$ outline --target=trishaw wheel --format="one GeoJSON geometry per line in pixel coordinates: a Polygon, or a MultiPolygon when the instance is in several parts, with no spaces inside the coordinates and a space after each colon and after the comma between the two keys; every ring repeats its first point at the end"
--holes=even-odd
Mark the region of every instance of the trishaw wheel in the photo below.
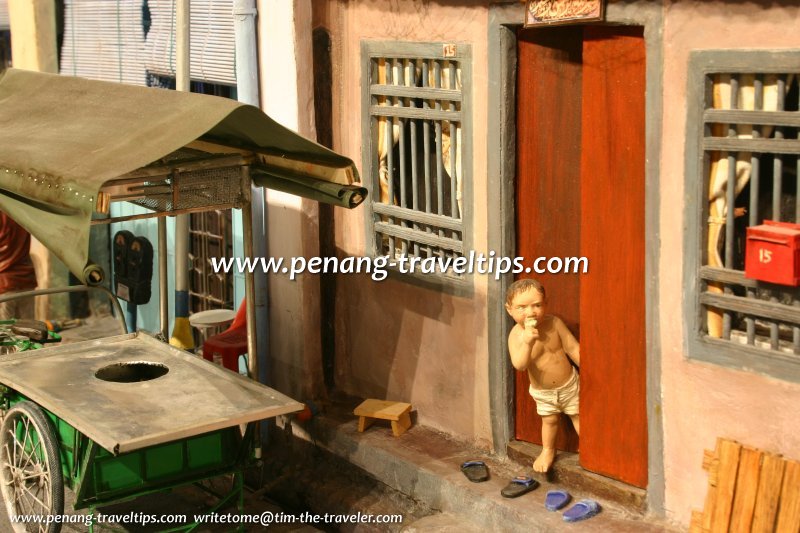
{"type": "Polygon", "coordinates": [[[28,400],[15,404],[7,413],[0,428],[0,491],[5,502],[12,528],[15,532],[31,531],[53,533],[60,531],[61,525],[52,519],[46,520],[48,516],[57,517],[64,512],[64,489],[60,457],[54,430],[50,421],[40,407],[28,400]],[[13,519],[23,516],[41,521],[24,523],[13,519]]]}

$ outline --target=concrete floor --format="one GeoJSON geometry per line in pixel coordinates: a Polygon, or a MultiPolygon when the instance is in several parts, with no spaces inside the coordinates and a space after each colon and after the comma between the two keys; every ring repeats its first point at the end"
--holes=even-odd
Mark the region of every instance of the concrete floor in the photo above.
{"type": "MultiPolygon", "coordinates": [[[[525,450],[510,457],[492,457],[450,437],[416,425],[398,438],[381,422],[360,434],[352,410],[361,399],[341,399],[323,407],[322,413],[304,424],[282,416],[270,430],[270,445],[265,450],[263,472],[249,471],[248,483],[259,490],[245,492],[245,514],[282,516],[284,523],[270,525],[269,531],[422,532],[544,531],[619,532],[670,532],[678,530],[662,520],[642,513],[643,493],[584,475],[575,458],[563,457],[553,481],[538,477],[541,487],[516,499],[501,498],[500,491],[513,476],[531,473],[525,450]],[[599,500],[603,510],[597,517],[575,524],[564,523],[560,513],[548,512],[543,505],[546,492],[554,488],[569,490],[575,501],[588,496],[599,500]],[[310,525],[299,523],[302,513],[345,515],[402,515],[402,522],[393,524],[310,525]],[[483,459],[489,467],[491,478],[484,483],[471,483],[460,471],[460,463],[472,459],[483,459]],[[291,516],[299,517],[289,524],[291,516]]],[[[190,516],[206,509],[213,503],[205,491],[190,486],[100,509],[104,514],[183,514],[190,516]]],[[[66,341],[118,334],[114,319],[105,319],[65,333],[66,341]]],[[[118,531],[156,531],[162,528],[117,523],[111,525],[118,531]]],[[[219,524],[195,529],[201,532],[231,531],[230,525],[219,524]]],[[[86,532],[88,527],[82,524],[64,524],[64,532],[86,532]]],[[[73,495],[67,490],[66,514],[83,514],[87,511],[72,511],[73,495]]],[[[3,505],[0,531],[11,531],[3,505]]],[[[265,531],[264,525],[249,526],[246,531],[265,531]]],[[[216,481],[218,488],[229,481],[222,477],[216,481]]],[[[111,531],[109,527],[100,526],[96,531],[111,531]]],[[[233,507],[220,512],[235,513],[233,507]]]]}
{"type": "MultiPolygon", "coordinates": [[[[421,426],[414,426],[401,436],[394,437],[388,425],[377,423],[362,434],[357,431],[357,418],[351,412],[360,400],[355,398],[350,406],[345,402],[327,406],[320,415],[305,423],[291,422],[270,434],[273,448],[268,465],[276,482],[267,492],[274,498],[317,510],[323,509],[338,512],[402,513],[405,518],[402,527],[382,529],[386,531],[434,531],[553,532],[562,531],[639,533],[671,532],[680,530],[662,519],[643,513],[636,498],[621,498],[625,503],[606,498],[606,486],[600,494],[590,491],[597,483],[572,484],[569,476],[558,476],[552,481],[533,475],[542,483],[538,489],[514,499],[501,497],[500,491],[515,475],[530,474],[530,462],[517,462],[512,458],[489,455],[451,437],[421,426]],[[569,490],[575,502],[583,498],[593,498],[600,502],[602,513],[588,520],[572,524],[564,522],[560,512],[548,512],[544,506],[545,494],[552,489],[569,490]],[[490,480],[473,484],[460,471],[460,464],[471,459],[485,460],[490,472],[490,480]]],[[[365,528],[357,531],[383,531],[365,528]]]]}
{"type": "MultiPolygon", "coordinates": [[[[184,515],[191,518],[195,514],[203,513],[216,501],[204,491],[193,486],[188,486],[168,492],[149,495],[130,501],[100,508],[99,512],[104,514],[131,517],[142,514],[163,516],[168,515],[184,515]]],[[[294,523],[290,523],[291,515],[281,507],[259,493],[246,489],[244,514],[272,517],[273,521],[269,526],[269,531],[303,533],[311,533],[324,531],[313,526],[300,523],[301,515],[297,515],[294,523]],[[273,523],[282,520],[285,523],[273,523]]],[[[163,530],[165,526],[144,526],[116,521],[96,526],[94,530],[98,532],[120,531],[133,532],[152,532],[163,530]]],[[[72,508],[76,497],[68,489],[65,493],[65,514],[72,516],[71,520],[79,520],[75,515],[86,516],[88,511],[84,509],[76,511],[72,508]]],[[[63,524],[62,533],[84,533],[90,530],[81,518],[81,522],[63,524]]],[[[199,532],[227,532],[232,530],[229,524],[203,525],[193,531],[199,532]]],[[[0,531],[12,531],[4,504],[2,506],[0,521],[0,531]]],[[[214,489],[223,490],[230,481],[226,476],[215,480],[214,489]]],[[[265,531],[265,527],[261,525],[248,525],[246,532],[265,531]]],[[[237,514],[235,507],[228,507],[221,510],[220,515],[237,514]]]]}

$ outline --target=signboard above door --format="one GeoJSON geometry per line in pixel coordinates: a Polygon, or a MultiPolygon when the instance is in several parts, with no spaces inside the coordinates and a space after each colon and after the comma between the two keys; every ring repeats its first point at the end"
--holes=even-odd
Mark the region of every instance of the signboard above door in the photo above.
{"type": "Polygon", "coordinates": [[[603,20],[605,4],[605,0],[527,0],[524,27],[538,27],[550,25],[578,24],[586,22],[603,20]]]}

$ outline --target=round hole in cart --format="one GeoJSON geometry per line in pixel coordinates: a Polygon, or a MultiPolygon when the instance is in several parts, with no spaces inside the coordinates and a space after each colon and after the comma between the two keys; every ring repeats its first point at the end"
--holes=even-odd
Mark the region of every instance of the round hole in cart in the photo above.
{"type": "Polygon", "coordinates": [[[95,373],[95,377],[105,381],[123,383],[133,383],[147,381],[156,379],[168,373],[169,369],[165,365],[153,362],[139,361],[112,364],[102,368],[95,373]]]}

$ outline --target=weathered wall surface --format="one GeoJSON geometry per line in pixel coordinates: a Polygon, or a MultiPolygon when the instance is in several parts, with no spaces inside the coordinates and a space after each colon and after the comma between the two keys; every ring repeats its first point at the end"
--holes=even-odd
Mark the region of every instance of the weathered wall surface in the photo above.
{"type": "Polygon", "coordinates": [[[686,359],[685,326],[677,318],[682,308],[682,262],[674,260],[683,255],[684,221],[684,159],[686,138],[687,72],[690,51],[706,49],[798,49],[797,35],[800,30],[800,7],[780,2],[715,2],[681,1],[667,3],[665,14],[664,47],[664,112],[661,172],[661,237],[660,320],[662,352],[666,506],[668,514],[684,524],[688,524],[691,508],[701,509],[707,486],[707,474],[701,468],[703,448],[713,449],[717,435],[731,438],[746,444],[800,459],[800,433],[797,429],[796,407],[800,402],[800,385],[686,359]]]}
{"type": "MultiPolygon", "coordinates": [[[[800,385],[686,359],[685,328],[680,316],[682,305],[684,237],[684,182],[688,60],[692,49],[782,49],[798,47],[800,8],[788,2],[665,2],[663,14],[663,86],[646,88],[663,93],[658,229],[661,242],[657,310],[661,356],[661,404],[663,411],[663,454],[666,511],[671,518],[688,525],[691,509],[701,507],[708,479],[701,467],[703,448],[712,448],[718,435],[800,459],[800,432],[795,430],[794,407],[800,400],[800,385]]],[[[340,275],[337,281],[336,327],[337,335],[336,381],[339,388],[358,396],[397,399],[414,403],[422,423],[488,444],[491,439],[487,358],[507,355],[486,352],[487,319],[502,309],[487,309],[486,289],[492,281],[477,276],[472,297],[454,296],[394,280],[372,282],[368,276],[340,275]]],[[[315,7],[315,22],[331,29],[334,72],[333,102],[334,146],[358,162],[362,162],[360,40],[450,41],[471,43],[473,50],[473,240],[476,251],[486,251],[486,127],[488,87],[486,7],[472,3],[375,0],[368,2],[329,2],[322,8],[315,7]]],[[[336,210],[336,243],[340,254],[359,256],[366,254],[363,209],[350,212],[336,210]]]]}
{"type": "MultiPolygon", "coordinates": [[[[453,296],[397,280],[372,281],[367,275],[340,275],[337,282],[336,325],[336,383],[338,388],[355,395],[406,401],[414,405],[421,423],[489,446],[491,441],[488,392],[487,357],[506,357],[506,354],[487,354],[486,279],[476,275],[471,297],[453,296]]],[[[487,67],[486,62],[487,8],[480,2],[379,1],[365,2],[331,2],[317,13],[316,19],[331,31],[334,72],[333,116],[335,148],[362,164],[361,114],[361,71],[360,44],[362,40],[469,43],[472,47],[473,63],[472,95],[473,153],[472,168],[473,198],[467,207],[472,213],[472,239],[474,250],[486,252],[486,212],[485,203],[487,67]]],[[[351,212],[336,210],[336,244],[340,255],[365,256],[365,211],[361,208],[351,212]]]]}
{"type": "MultiPolygon", "coordinates": [[[[309,67],[312,63],[311,39],[312,13],[311,0],[260,0],[258,4],[259,14],[259,51],[262,110],[285,126],[310,139],[315,139],[313,100],[313,80],[309,67]]],[[[320,308],[318,275],[302,273],[294,281],[285,275],[268,275],[269,307],[269,381],[272,386],[301,401],[311,399],[322,385],[319,318],[320,308]]],[[[269,256],[283,257],[288,264],[293,257],[311,257],[319,255],[317,203],[271,189],[267,194],[267,239],[269,256]]]]}

